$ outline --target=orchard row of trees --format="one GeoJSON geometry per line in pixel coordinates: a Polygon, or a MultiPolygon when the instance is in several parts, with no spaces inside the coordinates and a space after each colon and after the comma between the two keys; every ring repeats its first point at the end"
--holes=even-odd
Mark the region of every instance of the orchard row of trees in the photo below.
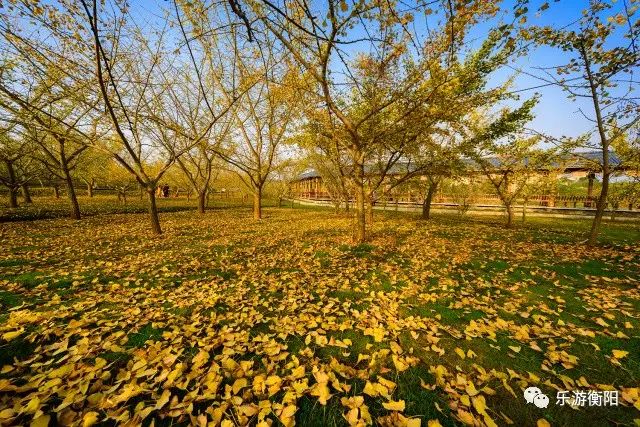
{"type": "Polygon", "coordinates": [[[108,157],[145,189],[149,200],[149,215],[153,233],[161,233],[155,196],[157,186],[169,170],[177,165],[199,197],[201,210],[220,161],[237,173],[254,194],[254,217],[261,218],[261,197],[266,182],[285,167],[292,171],[294,145],[303,151],[306,160],[324,175],[331,191],[346,203],[355,194],[353,240],[367,239],[367,214],[376,198],[419,175],[428,175],[432,195],[441,179],[450,175],[462,164],[471,160],[485,170],[509,211],[513,173],[491,174],[487,158],[496,156],[513,168],[533,162],[550,164],[548,153],[538,147],[542,141],[564,151],[594,145],[602,154],[603,184],[589,241],[594,244],[606,203],[612,166],[608,155],[614,146],[633,154],[637,138],[638,109],[633,72],[638,65],[637,36],[640,30],[635,1],[621,6],[602,0],[585,1],[583,16],[567,28],[529,25],[530,16],[553,9],[547,1],[515,0],[503,3],[478,0],[438,0],[410,3],[391,0],[330,0],[323,2],[257,0],[199,1],[173,0],[155,5],[152,10],[120,0],[92,0],[44,2],[24,0],[3,5],[1,17],[0,106],[3,124],[0,150],[4,163],[16,168],[8,180],[15,189],[23,182],[34,158],[67,184],[74,219],[81,217],[73,187],[73,172],[92,151],[108,157]],[[562,49],[568,62],[545,71],[545,85],[558,85],[571,96],[591,100],[593,114],[583,112],[594,125],[594,132],[572,138],[547,136],[526,128],[539,97],[520,99],[510,77],[496,83],[494,76],[540,44],[562,49]]]}

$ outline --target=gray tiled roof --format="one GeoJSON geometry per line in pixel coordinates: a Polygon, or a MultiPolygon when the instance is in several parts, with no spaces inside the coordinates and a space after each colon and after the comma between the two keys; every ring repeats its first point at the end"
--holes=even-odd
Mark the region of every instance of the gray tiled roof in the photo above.
{"type": "MultiPolygon", "coordinates": [[[[590,170],[602,163],[601,157],[602,151],[590,151],[586,152],[578,152],[567,155],[567,162],[565,165],[565,170],[590,170]]],[[[390,169],[388,173],[393,174],[405,173],[415,169],[416,166],[407,162],[397,161],[390,169]]],[[[319,177],[322,177],[316,170],[311,169],[298,176],[295,180],[301,180],[319,177]]],[[[610,152],[610,165],[617,166],[621,164],[621,161],[614,152],[610,152]]],[[[486,157],[485,159],[496,167],[500,167],[500,159],[497,157],[486,157]]],[[[368,173],[375,172],[376,168],[371,165],[366,167],[368,173]]],[[[474,161],[466,158],[465,163],[470,166],[474,165],[474,161]]],[[[556,164],[551,166],[558,166],[556,164]]]]}

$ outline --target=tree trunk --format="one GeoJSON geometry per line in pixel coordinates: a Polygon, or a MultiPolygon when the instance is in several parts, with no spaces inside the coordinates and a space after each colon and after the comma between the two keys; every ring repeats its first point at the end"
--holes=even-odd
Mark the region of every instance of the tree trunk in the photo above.
{"type": "MultiPolygon", "coordinates": [[[[600,228],[602,219],[604,215],[607,202],[609,183],[609,179],[610,177],[608,171],[605,173],[603,173],[603,179],[602,184],[601,191],[596,203],[596,210],[594,218],[590,232],[588,240],[588,245],[594,245],[597,241],[597,237],[599,233],[600,228]]],[[[608,164],[608,153],[602,156],[606,158],[608,164]]],[[[606,149],[608,150],[608,146],[606,149]]]]}
{"type": "Polygon", "coordinates": [[[150,216],[151,226],[153,234],[159,235],[162,234],[162,231],[159,220],[159,216],[156,201],[156,190],[155,186],[147,188],[148,200],[148,211],[150,216]]]}
{"type": "Polygon", "coordinates": [[[511,204],[507,204],[509,205],[505,205],[507,213],[507,219],[506,228],[512,228],[513,226],[513,209],[511,204]]]}
{"type": "Polygon", "coordinates": [[[423,202],[422,209],[422,219],[426,220],[430,219],[430,212],[432,200],[435,193],[437,189],[438,182],[430,182],[426,197],[423,202]]]}
{"type": "Polygon", "coordinates": [[[9,208],[17,208],[18,206],[17,196],[18,186],[16,182],[16,176],[15,171],[13,166],[13,162],[6,160],[5,159],[5,163],[8,175],[9,181],[7,186],[9,191],[9,208]]]}
{"type": "Polygon", "coordinates": [[[198,212],[203,215],[206,211],[207,199],[207,189],[198,192],[198,212]]]}
{"type": "Polygon", "coordinates": [[[80,210],[71,175],[67,165],[62,162],[62,168],[64,173],[67,190],[67,194],[71,205],[71,210],[70,215],[72,219],[79,220],[81,219],[81,215],[80,210]]]}
{"type": "Polygon", "coordinates": [[[26,204],[30,204],[33,203],[30,192],[29,187],[27,183],[23,183],[21,187],[23,196],[24,197],[24,201],[26,204]]]}
{"type": "Polygon", "coordinates": [[[367,203],[366,206],[366,220],[369,225],[373,225],[374,215],[373,211],[374,209],[374,202],[373,200],[370,196],[365,198],[367,203]]]}
{"type": "Polygon", "coordinates": [[[601,146],[603,151],[602,156],[603,163],[602,167],[603,175],[603,180],[600,194],[596,203],[596,211],[588,239],[587,244],[591,246],[596,243],[607,200],[610,174],[609,157],[609,146],[610,142],[606,133],[599,103],[599,96],[597,90],[597,84],[591,70],[591,62],[588,54],[583,44],[580,44],[580,51],[583,59],[591,93],[591,98],[596,116],[596,122],[600,139],[601,146]]]}
{"type": "Polygon", "coordinates": [[[92,198],[93,196],[94,184],[93,179],[92,181],[88,181],[86,182],[87,186],[87,193],[88,197],[92,198]]]}
{"type": "Polygon", "coordinates": [[[355,189],[355,222],[354,239],[356,243],[361,243],[366,241],[366,223],[365,200],[364,175],[364,164],[361,158],[356,164],[355,189]]]}
{"type": "Polygon", "coordinates": [[[527,200],[523,200],[522,213],[522,223],[525,223],[526,218],[526,214],[527,200]]]}
{"type": "Polygon", "coordinates": [[[261,219],[262,217],[262,207],[261,203],[262,199],[262,188],[258,187],[258,188],[254,190],[253,207],[254,220],[255,219],[261,219]]]}
{"type": "Polygon", "coordinates": [[[60,198],[60,194],[59,187],[56,183],[56,185],[53,185],[54,195],[55,198],[58,199],[60,198]]]}
{"type": "Polygon", "coordinates": [[[12,208],[17,208],[18,206],[17,189],[14,187],[9,187],[9,207],[12,208]]]}

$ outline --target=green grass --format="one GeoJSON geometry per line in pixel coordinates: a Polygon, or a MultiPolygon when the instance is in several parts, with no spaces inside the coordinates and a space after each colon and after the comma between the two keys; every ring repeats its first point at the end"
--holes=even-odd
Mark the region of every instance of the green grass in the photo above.
{"type": "Polygon", "coordinates": [[[12,365],[16,359],[19,360],[23,360],[31,356],[34,352],[38,344],[29,342],[22,337],[19,337],[7,343],[0,344],[0,366],[8,365],[12,365]]]}
{"type": "MultiPolygon", "coordinates": [[[[282,388],[270,398],[244,394],[242,404],[266,399],[276,403],[285,398],[291,369],[302,364],[310,386],[315,385],[314,367],[330,372],[351,391],[341,392],[329,383],[332,398],[324,406],[307,391],[296,399],[296,425],[346,426],[341,397],[362,396],[364,385],[380,375],[398,384],[389,399],[405,401],[404,416],[459,426],[457,406],[482,419],[474,408],[463,407],[466,380],[486,398],[490,415],[500,425],[505,424],[501,412],[517,425],[533,425],[540,417],[560,425],[605,425],[610,421],[627,426],[640,416],[629,407],[575,411],[553,405],[543,411],[523,403],[522,388],[535,383],[552,397],[565,378],[618,387],[634,387],[640,382],[640,296],[640,256],[633,244],[639,236],[628,223],[604,224],[602,246],[589,248],[580,245],[589,221],[533,218],[513,230],[504,230],[497,219],[436,214],[431,221],[417,221],[412,213],[376,212],[369,243],[354,245],[349,241],[351,218],[321,209],[267,209],[263,221],[252,221],[247,207],[220,209],[200,217],[187,210],[162,213],[164,236],[149,236],[145,214],[108,215],[112,205],[96,209],[101,214],[75,223],[64,219],[0,224],[0,252],[19,254],[0,263],[0,335],[17,328],[7,326],[24,314],[38,314],[37,321],[18,325],[25,330],[13,340],[0,340],[0,367],[20,361],[23,367],[0,376],[20,385],[37,375],[44,376],[65,360],[75,360],[77,375],[88,375],[98,356],[108,361],[107,373],[91,373],[91,391],[121,393],[135,361],[145,359],[145,390],[129,401],[118,403],[118,409],[134,410],[136,404],[152,405],[165,388],[180,399],[201,393],[201,380],[209,369],[219,369],[223,378],[216,401],[220,402],[239,374],[221,368],[223,358],[254,362],[248,383],[256,374],[275,375],[284,380],[282,388]],[[568,368],[550,360],[553,347],[577,358],[577,365],[568,368]],[[398,371],[391,352],[399,342],[403,357],[416,357],[409,368],[398,371]],[[170,386],[154,382],[165,375],[182,362],[183,376],[170,386]],[[315,343],[315,335],[352,343],[345,348],[315,343]],[[200,372],[193,368],[193,359],[203,349],[211,356],[200,372]],[[446,367],[445,385],[435,385],[434,367],[446,367]],[[614,349],[629,352],[617,365],[610,360],[614,349]],[[69,338],[68,349],[57,354],[50,346],[69,338]],[[383,328],[382,339],[370,335],[375,328],[383,328]],[[503,374],[515,397],[499,379],[503,374]],[[20,253],[25,246],[38,255],[20,253]],[[336,368],[335,360],[348,370],[336,368]]],[[[376,424],[391,413],[382,406],[387,398],[366,396],[365,401],[376,424]]],[[[142,424],[181,422],[160,411],[149,416],[142,424]]],[[[194,403],[198,412],[217,405],[212,399],[194,403]]],[[[45,411],[62,403],[42,394],[45,411]]],[[[31,420],[23,413],[14,423],[27,425],[31,420]]],[[[77,404],[78,412],[88,407],[84,401],[77,404]]],[[[24,401],[35,390],[18,396],[24,401]]],[[[14,396],[3,396],[10,404],[14,396]]]]}
{"type": "Polygon", "coordinates": [[[5,308],[10,308],[18,306],[22,304],[23,298],[18,294],[12,292],[4,291],[0,291],[0,307],[5,308]]]}
{"type": "Polygon", "coordinates": [[[126,347],[130,347],[137,348],[143,347],[147,341],[156,341],[161,339],[163,330],[158,328],[154,328],[151,324],[146,324],[137,332],[128,334],[128,339],[126,343],[126,347]]]}

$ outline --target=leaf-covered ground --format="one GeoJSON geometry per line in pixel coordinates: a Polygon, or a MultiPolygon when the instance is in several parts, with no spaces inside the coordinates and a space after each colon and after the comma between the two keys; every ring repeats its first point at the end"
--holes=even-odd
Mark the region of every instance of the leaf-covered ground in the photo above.
{"type": "Polygon", "coordinates": [[[136,214],[95,216],[78,222],[60,219],[0,224],[0,424],[110,424],[289,425],[460,425],[586,425],[633,424],[640,416],[640,247],[635,226],[625,225],[609,233],[611,244],[593,249],[576,244],[583,226],[537,227],[508,231],[492,224],[442,217],[428,223],[405,215],[377,215],[370,244],[349,245],[348,218],[325,211],[268,209],[265,220],[254,222],[246,209],[226,209],[200,216],[192,211],[162,214],[165,236],[149,237],[146,216],[136,214]],[[620,406],[575,408],[555,405],[556,390],[619,390],[620,406]],[[545,410],[524,402],[523,390],[532,384],[540,388],[552,400],[545,410]]]}
{"type": "MultiPolygon", "coordinates": [[[[44,219],[65,218],[70,216],[70,202],[63,196],[59,199],[49,196],[38,195],[33,204],[20,204],[19,208],[10,209],[6,204],[6,196],[2,195],[0,203],[0,222],[27,221],[44,219]]],[[[120,213],[146,213],[148,208],[146,197],[142,199],[137,191],[130,191],[126,203],[119,202],[115,194],[100,194],[93,197],[83,196],[78,196],[82,216],[89,216],[120,213]]],[[[195,209],[196,201],[193,197],[189,200],[182,196],[178,198],[159,198],[157,202],[160,212],[172,212],[195,209]]],[[[232,207],[249,206],[252,200],[243,200],[241,196],[225,197],[218,194],[210,198],[208,206],[217,207],[232,207]]],[[[275,206],[274,201],[266,200],[265,204],[275,206]]]]}

